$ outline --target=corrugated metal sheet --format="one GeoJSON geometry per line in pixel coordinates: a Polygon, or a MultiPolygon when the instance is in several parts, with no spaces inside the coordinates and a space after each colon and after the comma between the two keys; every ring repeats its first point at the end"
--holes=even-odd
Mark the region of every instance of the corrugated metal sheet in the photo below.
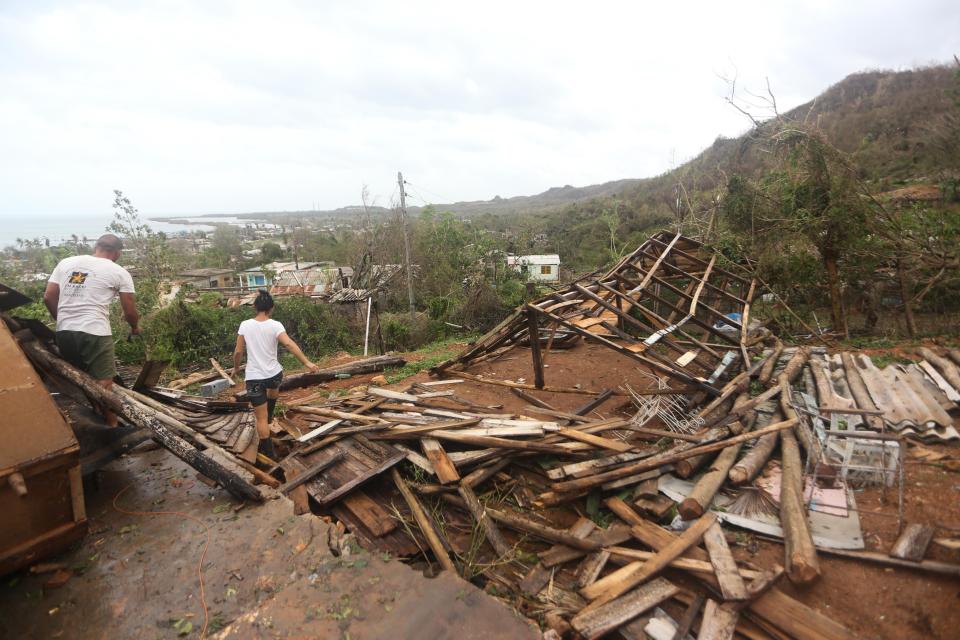
{"type": "MultiPolygon", "coordinates": [[[[949,440],[960,439],[960,434],[954,426],[954,418],[947,412],[959,408],[932,378],[918,365],[892,365],[879,369],[868,356],[861,354],[852,354],[852,359],[856,368],[855,372],[845,371],[839,354],[826,359],[831,369],[831,380],[837,395],[844,399],[852,398],[846,376],[860,375],[875,406],[883,412],[882,418],[887,426],[900,433],[930,440],[949,440]]],[[[832,406],[850,406],[845,400],[832,406]]],[[[829,403],[820,401],[825,406],[829,403]]],[[[837,400],[831,397],[830,402],[837,400]]]]}

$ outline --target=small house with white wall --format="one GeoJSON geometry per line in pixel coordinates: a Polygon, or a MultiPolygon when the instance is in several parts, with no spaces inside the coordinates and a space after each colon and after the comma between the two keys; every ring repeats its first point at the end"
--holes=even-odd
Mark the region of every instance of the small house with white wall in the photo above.
{"type": "Polygon", "coordinates": [[[539,254],[537,255],[507,256],[507,266],[524,275],[528,281],[554,282],[559,280],[560,257],[556,254],[539,254]]]}

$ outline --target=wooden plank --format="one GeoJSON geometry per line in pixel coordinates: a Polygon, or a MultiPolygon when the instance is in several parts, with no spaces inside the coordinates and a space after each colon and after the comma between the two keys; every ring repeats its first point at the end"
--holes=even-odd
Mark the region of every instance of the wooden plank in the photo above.
{"type": "MultiPolygon", "coordinates": [[[[749,613],[778,628],[797,640],[857,640],[857,636],[837,622],[775,588],[749,603],[749,613]]],[[[631,532],[639,541],[653,549],[663,549],[678,536],[653,523],[642,519],[621,500],[614,497],[606,500],[605,504],[620,517],[633,526],[631,532]]],[[[709,561],[708,555],[704,550],[694,547],[686,552],[685,556],[696,560],[709,561]]],[[[719,589],[719,585],[712,576],[705,576],[701,574],[700,579],[713,588],[719,589]]]]}
{"type": "Polygon", "coordinates": [[[697,640],[732,640],[739,617],[739,612],[722,606],[713,599],[708,599],[704,608],[703,617],[697,636],[697,640]]]}
{"type": "Polygon", "coordinates": [[[387,399],[398,400],[416,403],[419,399],[417,395],[404,393],[382,388],[370,386],[366,391],[370,394],[387,399]]]}
{"type": "MultiPolygon", "coordinates": [[[[710,562],[703,560],[698,560],[686,557],[678,557],[670,562],[669,567],[711,576],[715,576],[715,569],[710,562]]],[[[642,551],[626,547],[613,546],[603,548],[610,552],[613,557],[627,561],[638,560],[648,561],[656,556],[658,552],[642,551]]],[[[742,577],[753,579],[762,574],[758,571],[745,569],[739,572],[742,577]]]]}
{"type": "Polygon", "coordinates": [[[599,637],[630,621],[649,609],[674,596],[679,592],[679,588],[663,578],[659,578],[599,607],[582,611],[571,620],[571,624],[577,632],[589,640],[599,637]]]}
{"type": "Polygon", "coordinates": [[[591,554],[586,557],[578,568],[576,575],[577,584],[578,588],[583,588],[594,583],[605,566],[610,557],[611,553],[605,549],[591,554]]]}
{"type": "MultiPolygon", "coordinates": [[[[310,512],[309,501],[309,495],[302,482],[287,490],[287,497],[293,502],[295,515],[302,515],[310,512]]],[[[303,475],[307,468],[298,460],[292,458],[281,462],[281,464],[288,482],[292,482],[303,475]]]]}
{"type": "Polygon", "coordinates": [[[891,557],[918,562],[922,560],[934,533],[934,528],[930,526],[916,523],[912,523],[906,527],[893,546],[890,552],[891,557]]]}
{"type": "Polygon", "coordinates": [[[385,471],[406,457],[405,453],[389,445],[371,441],[360,434],[354,434],[329,445],[306,458],[313,464],[342,452],[343,458],[320,477],[312,480],[307,484],[308,492],[322,505],[330,504],[358,486],[385,471]]]}
{"type": "Polygon", "coordinates": [[[706,530],[716,522],[716,515],[708,513],[696,521],[669,544],[657,553],[655,557],[646,562],[635,562],[628,565],[581,590],[580,594],[592,602],[587,608],[591,609],[604,605],[645,581],[668,566],[672,560],[676,559],[691,547],[697,545],[706,530]]]}
{"type": "Polygon", "coordinates": [[[454,465],[447,455],[439,441],[434,438],[425,437],[420,440],[422,449],[425,455],[430,462],[439,481],[443,484],[458,482],[461,479],[454,465]]]}
{"type": "Polygon", "coordinates": [[[288,493],[297,487],[309,481],[313,480],[315,476],[324,470],[340,461],[344,456],[343,452],[338,452],[333,455],[310,466],[305,468],[297,473],[295,478],[289,480],[278,489],[282,493],[288,493]]]}
{"type": "Polygon", "coordinates": [[[306,442],[318,436],[326,434],[344,422],[342,419],[336,419],[325,423],[303,435],[298,438],[298,442],[306,442]]]}
{"type": "Polygon", "coordinates": [[[485,508],[480,502],[478,497],[466,482],[461,482],[458,491],[483,532],[486,539],[496,551],[499,558],[505,558],[511,554],[512,548],[487,513],[485,508]]]}
{"type": "MultiPolygon", "coordinates": [[[[597,544],[597,548],[605,548],[621,544],[631,539],[631,533],[629,528],[621,525],[614,525],[606,529],[593,532],[587,539],[597,544]]],[[[558,545],[538,554],[542,563],[548,567],[556,566],[586,556],[589,552],[582,549],[577,549],[561,545],[558,545]]]]}
{"type": "Polygon", "coordinates": [[[685,640],[695,621],[697,615],[704,604],[705,597],[702,593],[697,593],[687,607],[679,622],[678,626],[672,640],[685,640]]]}
{"type": "Polygon", "coordinates": [[[704,544],[710,557],[710,561],[715,570],[715,574],[725,600],[744,600],[748,597],[747,591],[729,547],[722,529],[719,523],[715,523],[704,533],[703,540],[704,544]]]}
{"type": "Polygon", "coordinates": [[[574,429],[564,428],[560,428],[559,434],[567,438],[579,441],[597,447],[623,453],[634,450],[634,446],[622,441],[594,435],[574,429]]]}
{"type": "Polygon", "coordinates": [[[223,379],[229,383],[231,387],[236,386],[237,383],[234,380],[223,368],[217,361],[215,358],[210,358],[210,363],[220,376],[223,379]]]}
{"type": "Polygon", "coordinates": [[[398,524],[395,518],[361,489],[356,489],[342,499],[341,504],[362,522],[366,528],[377,537],[381,537],[397,529],[398,524]]]}
{"type": "Polygon", "coordinates": [[[519,583],[519,589],[524,594],[532,597],[537,595],[549,582],[553,574],[553,570],[547,568],[541,563],[536,563],[519,583]]]}
{"type": "Polygon", "coordinates": [[[393,467],[390,471],[394,482],[407,504],[414,518],[427,541],[437,560],[445,570],[456,573],[456,569],[452,561],[424,509],[422,505],[399,474],[393,467]]]}

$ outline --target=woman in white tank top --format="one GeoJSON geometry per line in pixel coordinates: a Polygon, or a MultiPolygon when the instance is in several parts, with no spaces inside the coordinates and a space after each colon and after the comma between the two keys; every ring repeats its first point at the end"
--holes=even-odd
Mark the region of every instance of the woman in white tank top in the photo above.
{"type": "Polygon", "coordinates": [[[317,365],[310,360],[287,334],[282,324],[270,317],[275,306],[272,297],[266,290],[261,290],[253,303],[257,313],[254,318],[243,321],[240,325],[234,354],[234,365],[232,376],[236,375],[245,351],[247,355],[245,378],[247,396],[254,409],[260,451],[275,461],[276,457],[270,438],[270,425],[277,400],[283,371],[277,357],[278,344],[282,344],[312,371],[318,370],[317,365]]]}

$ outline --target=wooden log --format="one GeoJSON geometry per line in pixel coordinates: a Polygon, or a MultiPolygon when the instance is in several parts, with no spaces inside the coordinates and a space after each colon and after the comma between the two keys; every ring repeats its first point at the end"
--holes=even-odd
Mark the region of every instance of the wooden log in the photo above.
{"type": "Polygon", "coordinates": [[[439,441],[434,438],[425,437],[420,440],[422,449],[424,454],[431,463],[438,480],[443,484],[448,484],[460,481],[460,476],[451,460],[447,455],[439,441]]]}
{"type": "Polygon", "coordinates": [[[703,539],[707,551],[723,596],[725,600],[745,600],[748,596],[746,588],[728,545],[722,529],[718,523],[714,523],[704,534],[703,539]]]}
{"type": "MultiPolygon", "coordinates": [[[[774,433],[758,439],[752,448],[737,462],[733,466],[728,473],[728,477],[731,483],[738,486],[753,480],[760,472],[771,456],[779,441],[780,433],[774,433]]],[[[771,419],[777,421],[780,416],[777,412],[771,419]]]]}
{"type": "Polygon", "coordinates": [[[594,609],[581,611],[571,620],[571,624],[576,631],[589,640],[597,638],[626,623],[649,609],[674,596],[679,592],[679,588],[663,578],[659,578],[623,596],[594,609]]]}
{"type": "Polygon", "coordinates": [[[542,357],[540,348],[539,327],[536,308],[528,304],[526,311],[526,315],[532,363],[534,374],[534,386],[539,389],[543,389],[545,384],[544,379],[544,371],[542,357]]]}
{"type": "Polygon", "coordinates": [[[709,513],[696,521],[669,545],[657,553],[655,557],[646,562],[635,562],[626,566],[581,590],[581,595],[591,601],[588,609],[594,609],[611,601],[644,582],[665,568],[689,548],[698,544],[705,531],[716,522],[716,515],[709,513]]]}
{"type": "Polygon", "coordinates": [[[458,492],[463,499],[471,513],[483,532],[486,539],[496,551],[499,558],[506,558],[511,554],[512,548],[487,513],[476,494],[468,484],[461,482],[458,488],[458,492]]]}
{"type": "MultiPolygon", "coordinates": [[[[819,578],[820,570],[815,547],[811,536],[803,494],[803,469],[798,445],[792,429],[781,430],[782,473],[780,499],[780,519],[784,534],[786,571],[792,582],[799,584],[808,584],[819,578]]],[[[783,396],[789,394],[789,384],[784,373],[779,377],[783,396]]]]}
{"type": "Polygon", "coordinates": [[[766,360],[759,373],[757,379],[759,384],[766,386],[772,378],[774,370],[784,348],[783,342],[777,337],[776,342],[770,357],[766,360]]]}
{"type": "MultiPolygon", "coordinates": [[[[259,490],[242,477],[243,470],[236,466],[232,469],[226,467],[231,457],[220,450],[220,459],[216,459],[194,447],[164,424],[150,408],[139,404],[129,397],[103,387],[95,380],[66,362],[54,356],[36,340],[27,340],[20,343],[24,351],[45,370],[54,372],[79,388],[89,397],[113,411],[135,425],[149,429],[159,443],[204,476],[213,479],[232,495],[242,500],[262,501],[263,497],[259,490]]],[[[183,431],[192,431],[181,423],[183,431]]]]}
{"type": "Polygon", "coordinates": [[[528,441],[518,440],[488,436],[477,436],[460,434],[453,431],[440,430],[432,432],[433,437],[444,440],[483,447],[532,451],[567,456],[575,452],[560,446],[528,441]]]}
{"type": "MultiPolygon", "coordinates": [[[[726,480],[729,472],[735,463],[743,443],[733,445],[722,450],[710,467],[698,480],[691,491],[678,507],[678,511],[683,519],[690,520],[701,516],[708,509],[714,497],[726,480]]],[[[739,423],[731,425],[731,432],[740,432],[739,423]]]]}
{"type": "MultiPolygon", "coordinates": [[[[853,359],[852,355],[848,352],[841,352],[841,357],[850,391],[858,407],[865,409],[874,410],[878,409],[870,396],[866,386],[853,359]]],[[[864,417],[868,425],[873,429],[877,431],[884,431],[884,422],[882,418],[875,415],[864,417]]]]}
{"type": "Polygon", "coordinates": [[[823,459],[822,448],[818,439],[809,427],[806,421],[800,419],[792,404],[792,390],[785,373],[781,373],[778,378],[781,389],[780,398],[780,405],[783,415],[788,419],[798,419],[794,431],[799,443],[807,453],[808,460],[812,462],[809,467],[823,459]]]}
{"type": "Polygon", "coordinates": [[[635,474],[702,454],[718,451],[732,445],[759,438],[770,433],[774,433],[793,427],[795,421],[787,420],[752,432],[731,437],[719,442],[703,445],[675,453],[668,451],[662,454],[600,474],[585,478],[553,483],[551,487],[555,492],[571,492],[603,484],[609,481],[635,474]]]}
{"type": "Polygon", "coordinates": [[[622,453],[634,450],[634,446],[622,441],[602,437],[583,432],[575,429],[564,428],[560,428],[559,434],[567,438],[579,441],[597,447],[622,453]]]}
{"type": "MultiPolygon", "coordinates": [[[[781,375],[785,375],[789,383],[793,383],[801,374],[804,366],[809,357],[810,353],[808,349],[801,347],[794,354],[788,362],[781,373],[781,375]]],[[[779,384],[779,377],[778,375],[776,384],[779,384]]],[[[774,384],[773,380],[770,384],[774,384]]]]}
{"type": "Polygon", "coordinates": [[[927,560],[914,561],[895,558],[882,553],[863,551],[855,551],[825,548],[820,548],[820,551],[828,555],[873,563],[888,567],[894,567],[960,578],[960,564],[954,564],[937,561],[927,560]]]}
{"type": "Polygon", "coordinates": [[[546,540],[585,551],[594,551],[602,546],[597,542],[583,539],[569,533],[533,521],[518,515],[487,507],[487,513],[498,522],[513,529],[531,534],[546,540]]]}
{"type": "Polygon", "coordinates": [[[935,529],[928,525],[914,523],[907,526],[894,544],[890,552],[891,557],[918,562],[922,560],[934,533],[935,529]]]}
{"type": "Polygon", "coordinates": [[[391,477],[400,492],[438,562],[446,570],[456,574],[456,569],[452,561],[424,509],[422,505],[395,468],[391,468],[391,477]]]}
{"type": "Polygon", "coordinates": [[[210,362],[214,369],[220,376],[220,377],[228,382],[232,386],[236,386],[237,383],[234,380],[223,368],[217,361],[215,358],[210,358],[210,362]]]}
{"type": "Polygon", "coordinates": [[[282,380],[279,389],[283,391],[314,385],[319,383],[337,379],[338,375],[360,375],[382,371],[387,368],[401,367],[407,362],[402,358],[397,356],[381,355],[352,362],[338,366],[321,369],[319,371],[294,374],[286,377],[282,380]]]}

